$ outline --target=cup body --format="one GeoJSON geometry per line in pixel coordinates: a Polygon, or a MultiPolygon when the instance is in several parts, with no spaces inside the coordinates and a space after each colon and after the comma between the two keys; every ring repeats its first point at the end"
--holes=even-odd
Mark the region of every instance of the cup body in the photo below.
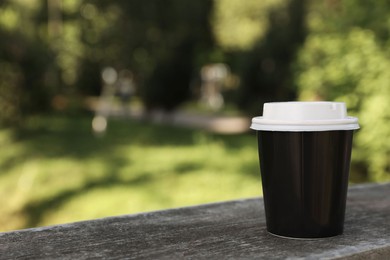
{"type": "Polygon", "coordinates": [[[315,102],[281,102],[265,103],[263,107],[263,115],[252,119],[251,128],[257,131],[260,164],[267,226],[267,230],[271,233],[279,236],[297,238],[318,238],[334,236],[342,234],[343,230],[353,134],[354,130],[359,129],[358,119],[347,115],[346,105],[342,102],[317,101],[315,102]]]}
{"type": "Polygon", "coordinates": [[[317,238],[334,236],[342,234],[344,221],[352,141],[353,130],[340,130],[336,131],[312,131],[294,132],[272,131],[257,131],[258,139],[258,145],[263,191],[267,230],[273,234],[286,237],[301,238],[317,238]]]}

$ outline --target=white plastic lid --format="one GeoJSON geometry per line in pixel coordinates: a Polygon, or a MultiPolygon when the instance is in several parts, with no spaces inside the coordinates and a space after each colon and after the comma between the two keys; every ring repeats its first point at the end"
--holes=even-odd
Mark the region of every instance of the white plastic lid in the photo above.
{"type": "Polygon", "coordinates": [[[263,107],[263,116],[255,117],[252,120],[251,129],[266,131],[286,131],[290,132],[303,131],[319,131],[342,130],[352,130],[359,129],[358,119],[355,117],[351,117],[347,116],[347,111],[345,103],[341,102],[331,102],[324,101],[320,102],[279,102],[265,103],[263,107]]]}

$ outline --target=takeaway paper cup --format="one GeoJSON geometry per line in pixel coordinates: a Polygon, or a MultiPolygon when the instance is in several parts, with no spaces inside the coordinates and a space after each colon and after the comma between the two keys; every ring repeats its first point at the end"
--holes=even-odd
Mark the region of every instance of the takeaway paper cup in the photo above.
{"type": "Polygon", "coordinates": [[[353,131],[359,128],[357,117],[348,117],[345,104],[341,102],[278,102],[276,103],[265,103],[263,109],[263,116],[253,118],[251,128],[257,131],[258,139],[258,145],[267,227],[268,232],[279,236],[295,238],[321,238],[342,234],[343,229],[351,152],[353,131]]]}

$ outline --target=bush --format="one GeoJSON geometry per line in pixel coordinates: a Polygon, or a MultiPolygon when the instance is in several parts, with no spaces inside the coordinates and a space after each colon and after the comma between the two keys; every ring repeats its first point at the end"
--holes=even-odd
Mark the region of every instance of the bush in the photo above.
{"type": "Polygon", "coordinates": [[[0,108],[2,112],[0,115],[0,121],[8,123],[16,123],[23,115],[32,113],[45,111],[50,108],[50,101],[53,90],[50,81],[50,67],[52,59],[47,47],[43,44],[18,33],[15,32],[11,33],[0,30],[0,64],[0,108]]]}
{"type": "Polygon", "coordinates": [[[306,100],[313,100],[313,99],[342,101],[347,103],[350,113],[358,117],[361,127],[356,133],[353,163],[355,174],[362,173],[371,181],[378,181],[390,179],[390,132],[390,126],[388,122],[390,118],[390,111],[387,106],[390,102],[390,89],[388,85],[390,81],[390,66],[389,53],[381,47],[372,31],[359,28],[355,28],[346,34],[336,33],[317,33],[310,36],[300,54],[296,69],[296,81],[300,88],[300,98],[306,100]]]}

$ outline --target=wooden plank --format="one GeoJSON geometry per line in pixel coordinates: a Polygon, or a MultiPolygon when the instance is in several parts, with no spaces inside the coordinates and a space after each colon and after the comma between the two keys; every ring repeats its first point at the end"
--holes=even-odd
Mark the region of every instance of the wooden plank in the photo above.
{"type": "Polygon", "coordinates": [[[316,240],[295,240],[279,238],[268,234],[265,229],[265,221],[262,200],[258,198],[205,205],[132,215],[128,215],[47,227],[0,233],[0,259],[86,259],[93,258],[116,259],[152,259],[193,258],[197,259],[242,258],[272,259],[295,258],[317,259],[322,258],[369,259],[390,259],[390,184],[356,186],[349,189],[344,235],[316,240]]]}

